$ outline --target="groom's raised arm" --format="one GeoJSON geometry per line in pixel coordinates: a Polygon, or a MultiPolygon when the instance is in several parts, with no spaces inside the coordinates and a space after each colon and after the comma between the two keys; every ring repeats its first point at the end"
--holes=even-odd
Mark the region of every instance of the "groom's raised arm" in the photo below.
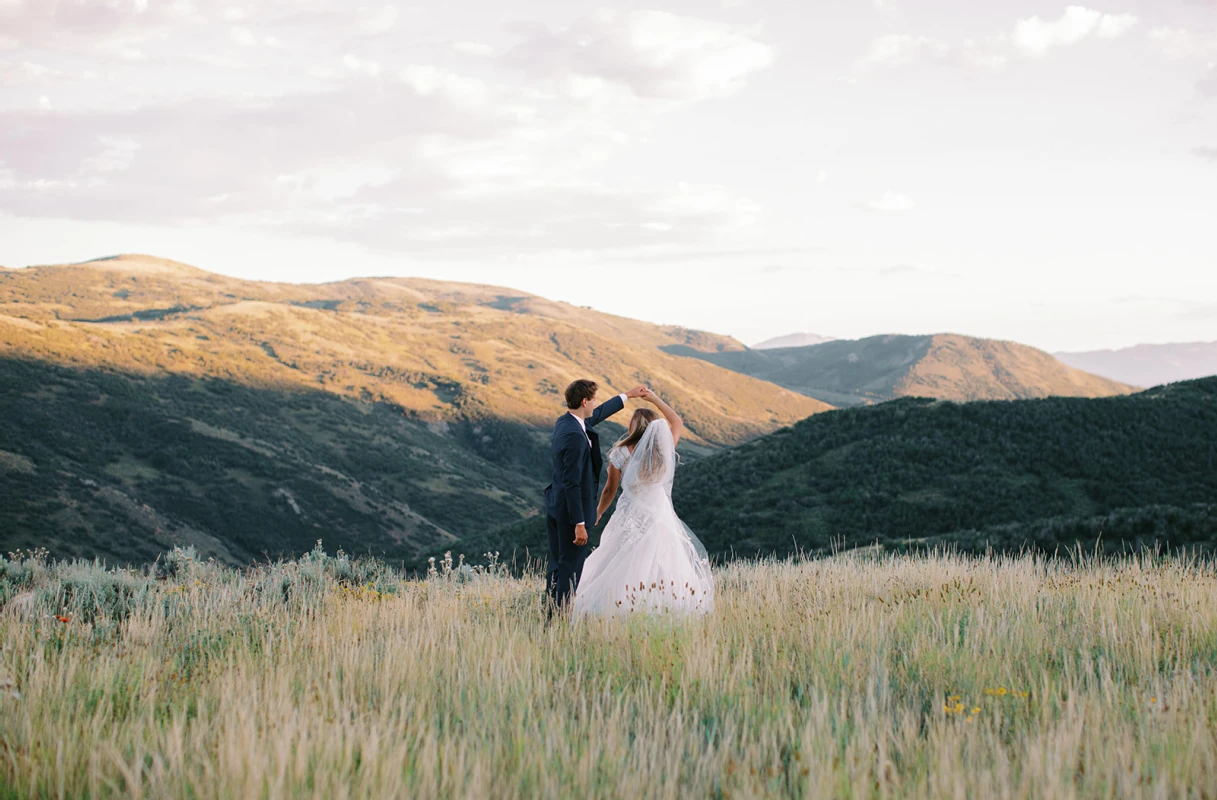
{"type": "MultiPolygon", "coordinates": [[[[574,437],[575,433],[567,433],[562,442],[560,451],[562,466],[561,480],[566,500],[566,508],[571,522],[577,525],[585,524],[586,520],[582,506],[582,466],[580,456],[580,448],[574,437]]],[[[582,432],[577,435],[582,436],[582,432]]]]}
{"type": "Polygon", "coordinates": [[[591,416],[584,423],[590,428],[619,412],[624,408],[628,395],[623,393],[598,406],[593,412],[591,416]]]}

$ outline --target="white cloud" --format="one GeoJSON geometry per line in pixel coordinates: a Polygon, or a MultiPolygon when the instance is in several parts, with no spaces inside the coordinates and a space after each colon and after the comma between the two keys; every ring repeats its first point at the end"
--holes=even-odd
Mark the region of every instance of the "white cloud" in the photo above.
{"type": "Polygon", "coordinates": [[[955,60],[969,67],[988,70],[1000,70],[1005,68],[1009,62],[1009,58],[1002,50],[1006,43],[1005,37],[991,37],[981,41],[968,39],[954,53],[955,60]]]}
{"type": "Polygon", "coordinates": [[[678,184],[675,191],[658,197],[646,207],[648,211],[658,216],[663,216],[678,221],[695,221],[707,218],[731,219],[734,227],[741,228],[756,224],[761,212],[760,205],[748,198],[735,196],[727,187],[720,185],[694,185],[682,182],[678,184]]]}
{"type": "Polygon", "coordinates": [[[1022,20],[1016,25],[1013,37],[1015,45],[1029,57],[1041,57],[1054,47],[1065,46],[1077,43],[1093,35],[1103,38],[1116,38],[1125,34],[1137,24],[1138,18],[1131,14],[1109,15],[1081,6],[1069,6],[1060,18],[1052,21],[1042,20],[1037,16],[1022,20]]]}
{"type": "Polygon", "coordinates": [[[468,41],[459,41],[452,44],[452,49],[459,53],[479,58],[489,58],[495,56],[496,50],[492,46],[481,43],[468,41]]]}
{"type": "Polygon", "coordinates": [[[480,80],[463,76],[428,65],[412,65],[399,71],[399,77],[423,97],[440,94],[459,105],[476,105],[486,101],[488,92],[485,84],[480,80]]]}
{"type": "Polygon", "coordinates": [[[61,81],[76,80],[76,76],[44,65],[27,61],[23,61],[16,63],[0,60],[0,87],[10,88],[14,87],[45,86],[61,81]]]}
{"type": "Polygon", "coordinates": [[[430,257],[493,257],[521,252],[716,247],[715,242],[750,235],[764,218],[760,204],[723,186],[616,174],[602,168],[621,148],[646,136],[663,114],[736,92],[774,59],[758,30],[658,12],[600,13],[556,30],[527,26],[504,29],[516,47],[447,38],[407,48],[383,35],[402,26],[399,16],[384,4],[353,8],[332,0],[262,0],[235,6],[227,0],[177,0],[140,7],[134,0],[108,0],[86,15],[76,0],[44,0],[57,14],[30,12],[28,2],[11,28],[0,0],[0,29],[21,36],[17,57],[0,64],[0,81],[49,82],[52,72],[23,65],[24,49],[46,50],[50,65],[59,50],[107,73],[124,68],[136,89],[121,103],[0,111],[0,207],[17,216],[148,223],[200,221],[312,233],[430,257]],[[217,81],[175,83],[169,92],[152,75],[167,64],[210,71],[217,81]],[[430,49],[477,58],[457,71],[420,57],[430,49]]]}
{"type": "Polygon", "coordinates": [[[381,69],[380,65],[376,62],[360,58],[349,53],[343,56],[342,62],[345,67],[353,72],[365,74],[370,77],[375,77],[380,74],[381,69]]]}
{"type": "Polygon", "coordinates": [[[874,40],[860,62],[864,65],[891,66],[902,66],[918,60],[927,59],[934,60],[945,58],[950,50],[949,46],[936,40],[926,37],[896,34],[881,36],[874,40]]]}
{"type": "Polygon", "coordinates": [[[862,203],[861,207],[869,211],[892,213],[903,212],[911,210],[915,207],[915,203],[908,195],[888,191],[879,198],[862,203]]]}
{"type": "Polygon", "coordinates": [[[658,11],[636,11],[625,13],[606,10],[555,31],[535,26],[523,31],[524,39],[505,54],[504,61],[538,75],[551,77],[568,71],[628,85],[637,96],[687,101],[732,94],[742,88],[749,76],[772,65],[775,56],[771,47],[755,38],[752,33],[727,24],[658,11]]]}
{"type": "Polygon", "coordinates": [[[896,67],[919,63],[930,63],[991,70],[999,70],[1006,66],[1008,59],[1000,50],[1002,38],[991,38],[981,42],[971,39],[966,40],[960,45],[952,45],[929,37],[900,34],[890,34],[875,39],[858,62],[863,67],[896,67]]]}
{"type": "Polygon", "coordinates": [[[1217,54],[1217,34],[1207,35],[1199,34],[1183,28],[1158,27],[1149,32],[1149,39],[1159,51],[1168,57],[1178,59],[1206,58],[1217,54]]]}
{"type": "Polygon", "coordinates": [[[251,47],[257,44],[257,37],[247,28],[240,26],[234,26],[231,30],[230,34],[233,42],[242,47],[251,47]]]}
{"type": "Polygon", "coordinates": [[[83,165],[85,171],[96,174],[116,172],[121,172],[129,168],[141,146],[135,139],[128,137],[103,137],[98,138],[98,144],[102,147],[97,154],[86,159],[83,165]]]}
{"type": "Polygon", "coordinates": [[[895,2],[891,0],[872,0],[872,4],[878,14],[882,24],[889,27],[895,25],[901,18],[901,13],[895,2]]]}
{"type": "Polygon", "coordinates": [[[1196,87],[1201,94],[1211,97],[1217,97],[1217,65],[1210,64],[1206,74],[1198,83],[1196,87]]]}
{"type": "Polygon", "coordinates": [[[396,26],[399,14],[397,7],[393,5],[385,5],[378,8],[360,7],[357,12],[356,27],[358,31],[366,35],[376,36],[388,33],[396,26]]]}
{"type": "Polygon", "coordinates": [[[1097,34],[1100,38],[1119,38],[1136,26],[1139,20],[1135,15],[1128,14],[1120,15],[1103,15],[1100,19],[1097,34]]]}

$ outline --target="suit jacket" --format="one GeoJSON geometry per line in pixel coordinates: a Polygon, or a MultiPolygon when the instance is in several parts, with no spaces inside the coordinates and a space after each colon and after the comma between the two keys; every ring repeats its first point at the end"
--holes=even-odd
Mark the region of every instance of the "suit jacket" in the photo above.
{"type": "Polygon", "coordinates": [[[545,490],[547,512],[561,524],[573,526],[583,521],[588,527],[594,524],[599,492],[603,457],[600,451],[598,434],[594,430],[594,426],[625,408],[619,395],[598,406],[586,421],[586,434],[576,418],[567,412],[555,422],[551,448],[553,467],[553,481],[545,490]]]}

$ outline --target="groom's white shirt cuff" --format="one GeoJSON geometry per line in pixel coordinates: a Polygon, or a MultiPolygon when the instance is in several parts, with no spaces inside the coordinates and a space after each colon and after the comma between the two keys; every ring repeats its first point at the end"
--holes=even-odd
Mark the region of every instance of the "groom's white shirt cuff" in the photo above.
{"type": "MultiPolygon", "coordinates": [[[[585,420],[572,414],[578,421],[586,436],[586,425],[585,420]]],[[[623,405],[628,402],[628,398],[627,394],[623,393],[617,396],[622,400],[623,405]]],[[[579,522],[575,525],[585,525],[585,522],[579,522]]],[[[591,444],[590,437],[588,438],[589,444],[591,444]]]]}

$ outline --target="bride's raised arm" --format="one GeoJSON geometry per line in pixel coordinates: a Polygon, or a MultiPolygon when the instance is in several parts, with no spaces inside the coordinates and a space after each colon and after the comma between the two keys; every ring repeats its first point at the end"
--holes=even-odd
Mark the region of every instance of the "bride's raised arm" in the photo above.
{"type": "Polygon", "coordinates": [[[669,424],[675,445],[679,442],[684,426],[683,420],[676,411],[654,392],[649,389],[645,389],[642,398],[653,404],[669,424]]]}

